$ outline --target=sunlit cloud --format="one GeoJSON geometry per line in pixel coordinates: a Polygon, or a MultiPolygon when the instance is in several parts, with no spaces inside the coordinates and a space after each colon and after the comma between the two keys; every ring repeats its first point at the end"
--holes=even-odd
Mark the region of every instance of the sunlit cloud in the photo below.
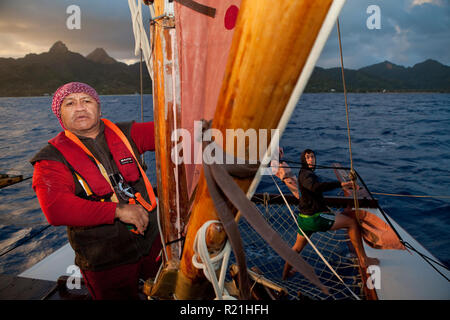
{"type": "MultiPolygon", "coordinates": [[[[140,61],[138,60],[140,59],[118,59],[117,61],[124,63],[128,65],[134,64],[140,61]]],[[[145,61],[144,63],[144,68],[145,66],[145,61]]]]}
{"type": "Polygon", "coordinates": [[[425,4],[431,4],[439,6],[444,6],[443,0],[413,0],[411,4],[411,7],[424,5],[425,4]]]}

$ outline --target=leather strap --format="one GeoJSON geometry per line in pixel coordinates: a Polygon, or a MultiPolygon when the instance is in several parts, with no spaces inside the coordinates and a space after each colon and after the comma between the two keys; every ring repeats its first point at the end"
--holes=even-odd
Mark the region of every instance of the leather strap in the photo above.
{"type": "Polygon", "coordinates": [[[244,250],[238,227],[233,215],[232,208],[224,195],[220,190],[211,172],[211,166],[204,163],[203,165],[205,178],[208,186],[208,190],[214,203],[218,215],[221,221],[229,240],[234,253],[239,270],[239,274],[238,275],[240,299],[246,300],[250,299],[250,284],[248,275],[244,250]]]}
{"type": "Polygon", "coordinates": [[[216,13],[216,9],[199,3],[195,1],[191,0],[174,0],[177,2],[182,5],[187,7],[195,11],[213,18],[215,18],[216,13]]]}
{"type": "MultiPolygon", "coordinates": [[[[97,165],[102,175],[106,180],[110,186],[113,192],[111,199],[112,202],[119,203],[118,198],[115,192],[109,177],[104,167],[100,162],[91,152],[79,139],[76,135],[71,132],[67,130],[65,130],[65,136],[76,144],[88,155],[92,158],[93,158],[97,165]]],[[[84,187],[83,183],[82,186],[84,187]]]]}
{"type": "MultiPolygon", "coordinates": [[[[105,124],[107,126],[117,134],[131,153],[135,160],[145,184],[148,195],[151,203],[150,206],[144,206],[149,212],[153,210],[156,206],[156,198],[153,189],[149,180],[145,172],[139,162],[128,140],[122,131],[113,123],[107,119],[102,118],[104,119],[101,119],[105,124]]],[[[141,196],[140,199],[137,199],[139,203],[143,204],[145,201],[141,196]]]]}
{"type": "MultiPolygon", "coordinates": [[[[215,183],[223,194],[221,202],[225,203],[224,198],[227,198],[237,210],[239,210],[253,228],[279,255],[295,269],[308,279],[312,283],[322,290],[323,292],[328,293],[327,289],[320,281],[315,273],[313,268],[296,252],[292,249],[289,246],[280,236],[265,220],[261,215],[254,203],[249,200],[227,171],[220,165],[212,164],[207,166],[215,183]]],[[[218,211],[223,211],[224,204],[215,205],[218,211]]],[[[214,201],[213,192],[211,195],[214,201]]]]}

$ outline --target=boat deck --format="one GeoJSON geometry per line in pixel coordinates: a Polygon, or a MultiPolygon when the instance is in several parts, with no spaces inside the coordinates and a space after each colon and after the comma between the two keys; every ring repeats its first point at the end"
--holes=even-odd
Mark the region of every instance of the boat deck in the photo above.
{"type": "MultiPolygon", "coordinates": [[[[378,299],[383,300],[390,300],[405,299],[409,300],[426,299],[441,299],[446,300],[450,299],[450,283],[422,258],[417,253],[404,250],[377,250],[365,245],[365,250],[369,256],[376,257],[380,260],[379,270],[380,282],[380,288],[376,288],[378,299]]],[[[69,276],[77,276],[76,272],[69,268],[73,265],[74,253],[70,245],[66,244],[62,247],[18,276],[0,275],[0,299],[18,300],[67,299],[90,299],[87,289],[82,284],[81,289],[67,290],[66,283],[69,276]],[[70,274],[68,270],[72,270],[70,274]]],[[[418,251],[431,258],[437,260],[434,256],[392,219],[388,217],[402,238],[418,251]]],[[[337,206],[341,206],[353,199],[340,199],[334,198],[329,201],[337,206]]],[[[361,208],[375,214],[385,220],[379,209],[373,208],[361,208]]],[[[435,267],[447,277],[450,278],[450,272],[434,263],[435,267]]],[[[279,198],[271,198],[271,202],[283,201],[279,198]]],[[[365,205],[367,200],[361,199],[361,204],[365,205]]]]}
{"type": "Polygon", "coordinates": [[[27,278],[19,276],[7,275],[0,275],[0,300],[90,300],[91,298],[87,289],[82,282],[80,289],[74,290],[69,290],[66,286],[67,276],[60,277],[57,281],[52,281],[39,279],[27,278]]]}

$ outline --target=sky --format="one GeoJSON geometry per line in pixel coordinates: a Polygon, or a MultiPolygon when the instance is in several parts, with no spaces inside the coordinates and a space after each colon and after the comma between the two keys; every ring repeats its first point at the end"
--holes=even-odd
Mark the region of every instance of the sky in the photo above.
{"type": "MultiPolygon", "coordinates": [[[[127,63],[138,61],[134,54],[134,38],[127,0],[0,0],[0,57],[23,57],[29,53],[45,53],[56,41],[61,40],[72,51],[86,55],[99,47],[104,48],[114,59],[127,63]],[[65,12],[70,5],[77,5],[80,9],[80,29],[68,29],[66,23],[71,14],[65,12]]],[[[339,18],[341,33],[345,68],[356,69],[387,60],[398,65],[412,66],[427,59],[433,59],[450,66],[450,0],[347,0],[339,18]]],[[[330,36],[317,65],[326,68],[339,66],[339,53],[337,33],[335,28],[330,36]]]]}

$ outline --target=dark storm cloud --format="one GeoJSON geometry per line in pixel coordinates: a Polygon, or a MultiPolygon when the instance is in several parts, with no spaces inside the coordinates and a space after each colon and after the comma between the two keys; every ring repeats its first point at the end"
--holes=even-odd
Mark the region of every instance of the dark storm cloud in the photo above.
{"type": "MultiPolygon", "coordinates": [[[[401,65],[410,66],[429,58],[435,59],[445,64],[450,65],[450,55],[448,51],[450,44],[450,38],[448,34],[450,27],[450,6],[448,1],[431,1],[434,3],[424,3],[420,5],[413,5],[414,0],[382,0],[347,0],[340,17],[341,33],[343,44],[345,66],[351,68],[358,68],[387,60],[401,65]],[[381,16],[381,29],[368,30],[366,22],[370,15],[366,11],[370,5],[379,5],[381,16]]],[[[338,66],[339,62],[338,40],[336,30],[333,31],[317,65],[327,67],[338,66]]],[[[430,1],[415,1],[420,3],[430,1]]]]}

